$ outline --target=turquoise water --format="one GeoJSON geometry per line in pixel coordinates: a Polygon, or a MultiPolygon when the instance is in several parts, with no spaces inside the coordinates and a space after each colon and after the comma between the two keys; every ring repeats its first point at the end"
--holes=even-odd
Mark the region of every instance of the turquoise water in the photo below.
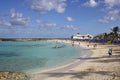
{"type": "Polygon", "coordinates": [[[59,46],[64,45],[63,47],[59,48],[52,48],[56,45],[56,43],[54,42],[0,42],[0,71],[25,71],[25,72],[30,70],[39,69],[41,70],[50,68],[59,66],[65,64],[70,63],[68,62],[72,61],[79,56],[80,56],[80,48],[74,47],[68,44],[62,43],[57,43],[59,46]]]}

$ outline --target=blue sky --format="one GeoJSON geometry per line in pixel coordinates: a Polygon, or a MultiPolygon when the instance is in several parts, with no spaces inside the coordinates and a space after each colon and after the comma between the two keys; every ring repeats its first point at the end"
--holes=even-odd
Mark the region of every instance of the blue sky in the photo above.
{"type": "Polygon", "coordinates": [[[83,34],[90,34],[95,35],[100,34],[106,32],[110,32],[110,29],[115,26],[120,26],[120,0],[0,0],[0,38],[67,38],[74,34],[78,33],[83,34]]]}

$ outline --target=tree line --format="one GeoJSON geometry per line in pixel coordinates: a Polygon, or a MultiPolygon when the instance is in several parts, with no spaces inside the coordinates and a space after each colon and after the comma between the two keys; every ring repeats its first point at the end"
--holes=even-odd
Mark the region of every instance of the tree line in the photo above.
{"type": "Polygon", "coordinates": [[[110,42],[111,43],[113,43],[113,41],[120,41],[120,32],[119,34],[120,30],[119,26],[116,26],[112,28],[111,31],[112,32],[107,33],[107,32],[100,34],[94,37],[96,39],[103,39],[110,42]]]}

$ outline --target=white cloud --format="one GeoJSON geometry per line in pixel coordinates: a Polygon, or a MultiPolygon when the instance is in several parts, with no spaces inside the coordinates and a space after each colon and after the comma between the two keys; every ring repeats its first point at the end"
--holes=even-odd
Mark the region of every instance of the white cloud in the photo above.
{"type": "Polygon", "coordinates": [[[102,18],[104,19],[99,19],[100,22],[104,23],[108,23],[112,21],[115,21],[120,20],[120,8],[119,10],[120,4],[120,0],[103,0],[101,3],[102,6],[103,4],[104,9],[102,9],[103,11],[107,13],[107,15],[102,18]]]}
{"type": "Polygon", "coordinates": [[[30,18],[17,18],[10,21],[10,22],[12,26],[23,26],[27,25],[28,21],[29,23],[30,18]]]}
{"type": "Polygon", "coordinates": [[[18,13],[14,10],[16,9],[11,9],[10,12],[10,17],[13,18],[20,18],[24,15],[22,13],[18,13]]]}
{"type": "Polygon", "coordinates": [[[97,0],[99,1],[95,0],[90,0],[86,2],[83,4],[83,5],[87,7],[95,7],[99,5],[99,4],[104,5],[102,6],[108,9],[111,9],[116,6],[120,6],[120,0],[97,0]]]}
{"type": "Polygon", "coordinates": [[[66,16],[66,20],[70,22],[71,22],[75,20],[73,18],[68,16],[67,18],[66,16]]]}
{"type": "Polygon", "coordinates": [[[82,5],[85,5],[83,6],[90,7],[94,7],[98,6],[99,3],[94,0],[90,0],[82,5]]]}
{"type": "Polygon", "coordinates": [[[40,26],[41,29],[51,29],[49,28],[53,29],[51,28],[56,28],[57,24],[56,23],[46,22],[43,21],[39,19],[36,19],[36,23],[40,26]]]}
{"type": "Polygon", "coordinates": [[[5,26],[12,26],[10,27],[17,26],[26,26],[30,20],[30,18],[23,18],[23,14],[21,13],[16,12],[15,9],[11,9],[9,14],[11,14],[7,17],[9,17],[9,19],[5,18],[4,20],[0,20],[0,25],[5,26]]]}
{"type": "Polygon", "coordinates": [[[69,30],[77,30],[77,28],[72,25],[67,25],[63,27],[62,28],[62,29],[69,30]]]}
{"type": "Polygon", "coordinates": [[[5,26],[11,26],[11,23],[7,21],[3,20],[0,20],[0,25],[5,26]]]}
{"type": "Polygon", "coordinates": [[[41,23],[41,20],[40,19],[36,19],[36,23],[41,23]]]}
{"type": "Polygon", "coordinates": [[[54,10],[59,13],[63,13],[64,12],[66,7],[66,2],[65,4],[66,0],[32,0],[31,7],[32,10],[34,10],[38,11],[42,13],[47,12],[53,10],[54,10]]]}
{"type": "Polygon", "coordinates": [[[47,29],[54,28],[56,27],[56,23],[41,23],[40,27],[43,29],[47,29]]]}
{"type": "Polygon", "coordinates": [[[109,9],[113,8],[115,6],[120,6],[120,0],[104,0],[105,6],[109,9]]]}
{"type": "Polygon", "coordinates": [[[98,20],[101,22],[106,23],[110,23],[108,22],[113,21],[120,20],[120,10],[116,9],[117,10],[112,10],[108,12],[108,15],[104,17],[105,18],[98,20]]]}

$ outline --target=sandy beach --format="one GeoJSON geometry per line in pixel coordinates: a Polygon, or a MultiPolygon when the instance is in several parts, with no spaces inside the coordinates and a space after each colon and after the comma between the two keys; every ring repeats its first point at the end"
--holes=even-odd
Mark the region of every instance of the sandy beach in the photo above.
{"type": "MultiPolygon", "coordinates": [[[[120,80],[120,46],[114,45],[107,45],[97,44],[97,45],[94,49],[94,46],[93,46],[95,43],[80,42],[80,45],[77,41],[73,43],[76,45],[84,48],[86,50],[84,50],[86,55],[81,57],[80,55],[79,58],[75,61],[69,64],[62,66],[61,66],[57,68],[51,69],[44,71],[37,71],[30,74],[30,80],[120,80]],[[112,48],[113,50],[113,54],[110,58],[109,55],[107,53],[109,48],[112,48]],[[92,53],[91,53],[87,54],[89,53],[86,53],[90,51],[92,51],[92,53]],[[89,43],[89,48],[88,46],[89,43]]],[[[71,41],[69,41],[57,40],[60,42],[71,43],[71,41]]]]}

